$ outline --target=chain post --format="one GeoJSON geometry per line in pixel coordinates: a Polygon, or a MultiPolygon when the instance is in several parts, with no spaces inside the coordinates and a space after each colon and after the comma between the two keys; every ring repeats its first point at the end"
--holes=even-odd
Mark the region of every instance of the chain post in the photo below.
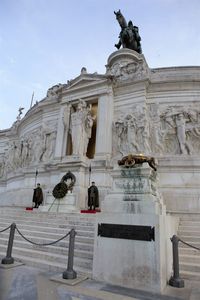
{"type": "Polygon", "coordinates": [[[68,263],[67,268],[63,273],[63,279],[73,279],[77,278],[77,274],[73,269],[74,250],[75,238],[76,233],[74,229],[71,229],[70,233],[69,242],[68,259],[68,263]]]}
{"type": "Polygon", "coordinates": [[[16,225],[15,223],[12,223],[10,228],[10,232],[8,244],[6,257],[3,258],[1,262],[3,264],[13,264],[14,262],[14,258],[12,256],[12,250],[14,238],[15,231],[16,225]]]}
{"type": "Polygon", "coordinates": [[[175,287],[180,288],[184,287],[184,280],[180,278],[179,273],[179,259],[178,248],[179,238],[175,235],[171,238],[173,254],[173,277],[172,275],[169,281],[169,285],[175,287]]]}

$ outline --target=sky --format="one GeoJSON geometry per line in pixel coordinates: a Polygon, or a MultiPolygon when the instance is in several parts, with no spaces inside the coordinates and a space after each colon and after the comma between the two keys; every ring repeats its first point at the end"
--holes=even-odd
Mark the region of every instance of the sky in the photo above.
{"type": "Polygon", "coordinates": [[[105,65],[110,54],[117,50],[113,45],[118,42],[120,27],[113,12],[120,9],[127,21],[132,20],[133,24],[138,26],[140,34],[143,53],[150,68],[178,66],[200,66],[200,0],[89,0],[0,0],[0,130],[11,127],[16,119],[19,107],[24,107],[23,116],[30,108],[31,100],[34,91],[33,104],[46,96],[47,89],[58,83],[64,83],[80,75],[81,68],[86,67],[88,73],[94,73],[105,74],[105,65]]]}

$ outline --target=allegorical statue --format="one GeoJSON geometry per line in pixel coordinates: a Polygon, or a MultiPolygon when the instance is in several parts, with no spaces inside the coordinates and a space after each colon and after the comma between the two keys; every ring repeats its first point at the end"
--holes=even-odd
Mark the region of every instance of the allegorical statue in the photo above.
{"type": "Polygon", "coordinates": [[[121,31],[119,35],[119,41],[115,46],[118,50],[121,46],[124,48],[128,48],[133,50],[141,54],[142,53],[141,42],[141,38],[139,34],[139,30],[138,27],[133,25],[132,21],[129,21],[127,25],[127,23],[125,19],[120,10],[117,12],[114,11],[114,12],[121,28],[121,31]]]}
{"type": "Polygon", "coordinates": [[[91,109],[84,100],[80,99],[79,98],[79,103],[78,103],[76,111],[71,114],[71,125],[72,141],[73,155],[86,155],[88,143],[90,138],[91,138],[92,128],[94,121],[95,117],[93,115],[92,117],[91,109]]]}

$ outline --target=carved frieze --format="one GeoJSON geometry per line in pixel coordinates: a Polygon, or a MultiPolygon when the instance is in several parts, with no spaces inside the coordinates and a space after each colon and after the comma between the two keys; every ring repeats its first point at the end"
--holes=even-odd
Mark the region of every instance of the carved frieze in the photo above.
{"type": "Polygon", "coordinates": [[[138,78],[136,79],[140,79],[146,77],[148,73],[148,69],[145,64],[144,61],[136,62],[131,62],[128,60],[121,60],[123,61],[118,61],[115,63],[110,67],[108,65],[107,70],[107,75],[113,76],[116,81],[123,81],[138,78]]]}
{"type": "Polygon", "coordinates": [[[122,111],[118,113],[118,117],[113,121],[113,150],[114,156],[125,155],[132,153],[155,154],[159,156],[166,155],[194,155],[199,153],[200,143],[200,107],[187,106],[160,106],[157,104],[152,104],[148,106],[136,105],[127,111],[122,111]]]}
{"type": "Polygon", "coordinates": [[[150,154],[151,152],[149,141],[149,120],[147,114],[147,110],[145,106],[141,105],[137,105],[129,109],[129,113],[125,112],[121,112],[119,117],[114,121],[113,126],[113,138],[115,142],[113,144],[113,151],[116,156],[119,153],[123,155],[130,153],[141,153],[150,154]]]}

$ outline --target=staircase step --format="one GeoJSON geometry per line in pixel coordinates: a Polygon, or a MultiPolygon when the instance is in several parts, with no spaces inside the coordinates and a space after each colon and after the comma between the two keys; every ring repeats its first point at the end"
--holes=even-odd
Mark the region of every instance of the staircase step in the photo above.
{"type": "MultiPolygon", "coordinates": [[[[96,215],[85,215],[78,213],[51,213],[41,212],[37,210],[31,211],[25,211],[24,209],[16,208],[1,208],[0,213],[0,231],[12,224],[14,222],[22,234],[29,240],[36,243],[42,244],[54,242],[62,237],[73,228],[76,230],[74,257],[74,268],[78,273],[85,274],[90,277],[92,273],[93,256],[95,229],[95,225],[96,215]]],[[[53,245],[43,246],[34,245],[26,240],[16,231],[13,246],[13,251],[12,255],[16,261],[21,261],[28,265],[33,266],[55,272],[63,272],[67,267],[69,239],[69,236],[53,245]]],[[[1,258],[6,256],[7,247],[10,229],[0,234],[0,254],[1,258]]]]}
{"type": "Polygon", "coordinates": [[[181,237],[186,236],[194,236],[200,238],[200,230],[197,231],[196,229],[196,231],[192,229],[190,230],[179,230],[177,235],[179,236],[183,236],[181,237]]]}
{"type": "MultiPolygon", "coordinates": [[[[64,255],[53,253],[46,252],[38,250],[30,249],[24,249],[16,247],[13,247],[12,256],[13,258],[18,257],[18,255],[24,256],[28,258],[35,258],[35,259],[39,258],[45,261],[50,262],[67,265],[68,256],[68,252],[67,250],[65,255],[64,255]]],[[[92,269],[92,259],[86,258],[82,258],[75,256],[74,259],[74,265],[82,267],[88,269],[92,269]]],[[[0,255],[3,255],[1,254],[6,253],[6,246],[4,250],[1,245],[0,250],[0,255]],[[2,249],[2,253],[1,251],[2,249]]]]}
{"type": "Polygon", "coordinates": [[[190,247],[180,247],[179,245],[179,255],[192,255],[196,256],[200,255],[200,251],[192,248],[190,247]]]}
{"type": "MultiPolygon", "coordinates": [[[[31,221],[24,221],[23,220],[15,222],[17,226],[23,226],[24,228],[28,228],[30,231],[32,228],[36,228],[40,227],[45,229],[45,231],[52,230],[55,232],[55,230],[69,229],[69,231],[72,227],[79,231],[86,231],[93,232],[94,230],[94,225],[89,225],[91,226],[85,225],[69,224],[65,222],[65,224],[52,224],[51,222],[47,223],[35,221],[29,222],[31,221]]],[[[5,221],[0,218],[0,225],[1,229],[2,229],[9,226],[12,222],[9,220],[7,220],[5,221]]]]}
{"type": "MultiPolygon", "coordinates": [[[[17,224],[18,229],[24,234],[32,232],[33,234],[39,232],[40,234],[40,236],[44,236],[44,237],[48,236],[48,237],[52,236],[54,238],[55,236],[55,239],[61,237],[67,233],[73,228],[74,228],[77,234],[77,236],[82,236],[94,238],[94,230],[84,230],[78,229],[72,226],[65,226],[65,228],[57,228],[49,227],[47,228],[43,226],[37,225],[31,225],[17,224]]],[[[8,224],[4,224],[4,227],[0,222],[0,231],[9,226],[9,222],[8,224]]]]}
{"type": "Polygon", "coordinates": [[[182,231],[188,231],[192,230],[196,232],[197,231],[199,231],[200,227],[200,226],[191,224],[192,225],[181,225],[180,223],[179,228],[179,230],[182,231]]]}
{"type": "MultiPolygon", "coordinates": [[[[179,244],[179,260],[180,274],[181,278],[191,280],[200,280],[200,250],[195,249],[185,244],[180,241],[179,244]]],[[[177,234],[180,239],[192,246],[200,249],[200,214],[196,213],[191,214],[185,214],[180,217],[178,232],[177,234]]]]}
{"type": "Polygon", "coordinates": [[[189,236],[185,235],[181,235],[181,237],[179,236],[180,239],[184,241],[183,242],[189,243],[190,245],[190,242],[200,244],[200,237],[196,236],[191,236],[193,235],[189,236]]]}
{"type": "Polygon", "coordinates": [[[200,264],[200,254],[198,255],[181,255],[183,254],[179,255],[179,261],[181,265],[182,261],[183,263],[185,262],[187,262],[190,263],[188,262],[200,264]]]}
{"type": "MultiPolygon", "coordinates": [[[[28,242],[23,239],[19,240],[15,239],[13,245],[19,247],[24,248],[30,248],[37,249],[42,247],[43,251],[47,251],[44,249],[46,249],[53,252],[58,251],[59,253],[63,253],[63,251],[68,251],[68,244],[69,244],[68,240],[62,243],[61,242],[61,241],[57,243],[54,245],[46,246],[42,246],[34,245],[28,242]]],[[[75,241],[75,251],[80,251],[78,250],[93,252],[93,244],[86,244],[80,243],[75,241]]],[[[9,244],[8,243],[8,238],[1,238],[0,236],[0,244],[5,245],[9,244]]]]}
{"type": "Polygon", "coordinates": [[[182,220],[181,218],[180,222],[180,226],[200,226],[200,221],[198,220],[191,220],[193,221],[189,220],[182,220]]]}
{"type": "Polygon", "coordinates": [[[185,271],[180,271],[180,277],[183,279],[193,280],[197,280],[200,281],[200,273],[196,272],[187,271],[183,270],[185,271]]]}
{"type": "MultiPolygon", "coordinates": [[[[26,238],[31,241],[31,242],[40,244],[49,243],[53,242],[64,236],[62,235],[58,235],[54,234],[50,235],[50,234],[44,236],[39,232],[35,232],[21,231],[20,229],[21,234],[23,234],[25,238],[26,238]]],[[[89,237],[80,236],[76,235],[75,239],[75,243],[78,242],[83,243],[92,244],[94,243],[94,239],[89,237]]],[[[9,233],[7,232],[2,232],[0,238],[7,238],[8,240],[9,233]]],[[[16,232],[15,235],[15,240],[20,240],[24,238],[16,232]]],[[[69,239],[69,236],[60,241],[59,242],[60,245],[66,244],[66,242],[65,240],[69,239]]]]}
{"type": "MultiPolygon", "coordinates": [[[[13,249],[20,249],[30,251],[38,251],[43,253],[43,255],[54,254],[52,255],[56,254],[60,256],[65,256],[65,258],[68,254],[68,244],[67,247],[55,246],[56,245],[48,246],[38,246],[27,243],[25,241],[20,243],[15,241],[14,240],[13,249]]],[[[93,248],[84,250],[83,248],[79,249],[76,247],[75,246],[74,253],[74,254],[76,257],[89,259],[93,259],[93,248]]],[[[7,243],[4,239],[4,241],[0,240],[1,242],[0,247],[0,251],[4,253],[6,253],[7,249],[7,243]]]]}
{"type": "Polygon", "coordinates": [[[39,222],[41,225],[50,226],[50,227],[53,225],[58,226],[58,224],[61,225],[66,225],[66,224],[70,225],[85,226],[89,226],[87,227],[93,226],[94,228],[94,221],[90,221],[86,220],[84,223],[84,220],[77,219],[73,220],[69,220],[65,219],[64,220],[60,219],[55,220],[53,219],[49,219],[44,217],[38,218],[28,218],[30,217],[25,218],[18,216],[12,216],[14,217],[6,216],[4,217],[0,216],[1,222],[4,221],[11,224],[12,223],[14,222],[18,224],[19,223],[34,224],[39,222]]]}
{"type": "Polygon", "coordinates": [[[181,262],[180,265],[180,270],[181,272],[184,271],[194,272],[199,273],[200,276],[200,264],[198,263],[191,263],[191,262],[189,263],[185,262],[181,262]]]}
{"type": "MultiPolygon", "coordinates": [[[[15,261],[21,262],[30,266],[39,268],[47,270],[51,272],[62,272],[66,270],[67,269],[67,265],[64,264],[66,263],[57,263],[44,260],[37,258],[27,257],[22,255],[18,255],[18,254],[14,256],[15,261]]],[[[74,264],[74,270],[78,272],[78,274],[85,274],[89,277],[91,277],[91,273],[92,274],[90,269],[83,268],[79,266],[75,266],[74,264]]],[[[1,259],[4,257],[2,253],[0,253],[1,259]]]]}

